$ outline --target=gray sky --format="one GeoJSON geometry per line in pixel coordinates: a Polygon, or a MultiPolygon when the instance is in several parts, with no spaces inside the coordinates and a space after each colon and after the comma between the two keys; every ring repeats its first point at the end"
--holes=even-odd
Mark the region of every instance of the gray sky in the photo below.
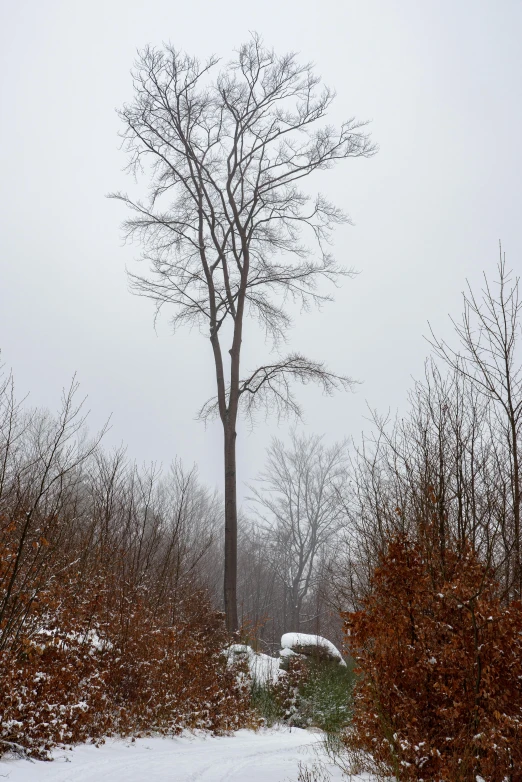
{"type": "MultiPolygon", "coordinates": [[[[4,363],[14,371],[19,395],[29,392],[32,404],[57,408],[61,389],[76,371],[90,409],[93,429],[112,413],[107,445],[126,443],[131,458],[168,463],[177,453],[186,463],[198,462],[204,480],[221,485],[221,444],[219,426],[204,427],[193,419],[198,408],[214,390],[209,342],[194,331],[171,336],[166,320],[153,332],[151,304],[128,293],[125,269],[139,253],[139,247],[122,247],[119,226],[124,214],[120,205],[105,199],[105,193],[130,186],[122,170],[125,160],[118,148],[116,107],[131,97],[129,70],[137,47],[167,41],[203,58],[214,52],[226,58],[254,29],[279,51],[298,50],[338,92],[332,122],[352,115],[368,119],[381,152],[371,160],[347,161],[316,181],[322,191],[351,215],[355,225],[335,232],[336,258],[361,272],[355,280],[346,280],[332,305],[297,319],[290,345],[363,382],[356,394],[325,399],[311,387],[298,394],[306,409],[305,427],[330,439],[355,435],[365,428],[366,402],[383,411],[402,407],[413,376],[419,377],[429,348],[423,338],[429,319],[438,335],[449,335],[448,312],[458,317],[465,278],[478,285],[482,269],[493,273],[501,237],[510,265],[521,271],[522,155],[522,3],[518,0],[321,0],[269,0],[249,5],[242,0],[175,2],[168,0],[0,0],[1,121],[0,343],[4,363]]],[[[269,420],[250,433],[240,426],[239,481],[250,480],[261,467],[270,435],[286,430],[269,420]]],[[[245,369],[254,367],[264,348],[260,336],[248,329],[243,352],[245,369]]]]}

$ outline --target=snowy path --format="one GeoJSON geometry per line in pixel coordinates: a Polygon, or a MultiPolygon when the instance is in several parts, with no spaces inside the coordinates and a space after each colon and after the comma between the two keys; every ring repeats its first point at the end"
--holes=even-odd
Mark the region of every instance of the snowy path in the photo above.
{"type": "MultiPolygon", "coordinates": [[[[256,732],[242,730],[229,737],[185,736],[177,738],[163,738],[159,737],[138,739],[134,744],[123,740],[109,740],[99,749],[89,745],[82,745],[69,752],[57,752],[55,761],[51,763],[4,759],[0,763],[0,779],[6,778],[13,782],[297,782],[299,760],[311,765],[315,757],[314,748],[319,746],[321,734],[298,729],[278,729],[256,732]]],[[[339,782],[342,777],[340,771],[333,769],[332,782],[339,782]]]]}

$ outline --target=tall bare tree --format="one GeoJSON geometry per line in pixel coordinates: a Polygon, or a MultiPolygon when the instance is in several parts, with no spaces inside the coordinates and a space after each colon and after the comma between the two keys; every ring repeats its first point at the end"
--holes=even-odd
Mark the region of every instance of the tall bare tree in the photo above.
{"type": "Polygon", "coordinates": [[[266,48],[255,34],[220,71],[216,56],[203,63],[168,46],[161,50],[147,48],[139,53],[133,72],[134,98],[119,113],[124,126],[122,133],[131,173],[148,175],[148,198],[142,201],[115,193],[135,214],[124,224],[126,235],[137,237],[145,247],[143,257],[150,267],[151,275],[130,275],[135,292],[153,299],[158,307],[173,305],[173,327],[194,323],[208,333],[214,355],[217,396],[200,410],[201,417],[217,414],[223,424],[225,481],[225,557],[224,600],[228,630],[237,630],[236,586],[237,568],[236,425],[240,409],[253,416],[261,407],[277,409],[278,414],[300,411],[290,387],[291,381],[317,382],[326,393],[351,386],[349,378],[330,373],[323,364],[294,353],[253,370],[242,380],[240,370],[244,316],[256,317],[275,347],[280,343],[291,323],[287,301],[292,300],[305,309],[328,298],[317,286],[321,281],[335,282],[348,272],[336,263],[329,251],[331,229],[349,219],[320,194],[313,198],[299,188],[302,181],[316,170],[327,169],[346,157],[370,157],[375,151],[362,123],[350,118],[337,129],[323,122],[335,94],[323,87],[310,64],[300,64],[294,54],[279,56],[266,48]]]}

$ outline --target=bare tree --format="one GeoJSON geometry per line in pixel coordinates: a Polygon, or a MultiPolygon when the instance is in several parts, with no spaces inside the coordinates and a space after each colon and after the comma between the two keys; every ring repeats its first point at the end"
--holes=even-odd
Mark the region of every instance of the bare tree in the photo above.
{"type": "Polygon", "coordinates": [[[174,308],[173,327],[196,324],[209,334],[215,368],[217,399],[201,408],[203,418],[216,412],[223,424],[225,488],[225,543],[224,596],[227,627],[231,632],[238,628],[236,592],[237,568],[236,428],[240,408],[248,414],[275,406],[278,413],[299,412],[289,381],[318,382],[326,394],[351,385],[349,378],[331,373],[322,365],[295,353],[268,366],[254,368],[243,381],[239,374],[245,313],[257,319],[276,347],[283,339],[291,322],[287,303],[292,300],[305,309],[328,298],[317,288],[321,281],[335,282],[348,273],[333,260],[328,248],[332,228],[348,218],[320,194],[312,200],[298,185],[314,171],[332,167],[337,161],[350,157],[368,157],[375,152],[362,123],[350,118],[337,130],[323,122],[335,94],[321,85],[310,64],[300,64],[294,54],[277,56],[255,35],[237,51],[235,59],[214,75],[219,61],[215,56],[204,64],[168,46],[162,50],[147,48],[139,53],[133,74],[135,98],[118,113],[124,125],[123,138],[129,157],[129,170],[135,174],[146,171],[149,177],[148,199],[138,200],[115,193],[135,214],[125,224],[126,236],[139,238],[145,248],[143,258],[150,266],[151,276],[130,275],[134,291],[154,300],[159,311],[166,304],[174,308]],[[303,236],[308,231],[312,244],[303,236]]]}
{"type": "Polygon", "coordinates": [[[485,285],[480,300],[468,285],[468,293],[463,295],[464,309],[461,323],[454,322],[455,330],[460,342],[460,348],[454,349],[432,335],[435,351],[445,362],[462,375],[477,389],[480,394],[492,403],[497,425],[494,429],[505,442],[509,456],[509,488],[512,523],[512,566],[514,594],[519,597],[522,593],[521,528],[521,507],[522,503],[520,438],[522,429],[522,368],[520,350],[522,334],[522,301],[520,301],[519,280],[506,268],[505,257],[500,249],[500,256],[497,268],[498,280],[492,285],[484,274],[485,285]]]}
{"type": "Polygon", "coordinates": [[[434,361],[428,360],[423,381],[416,381],[409,395],[409,405],[405,415],[394,419],[372,412],[373,430],[354,448],[343,500],[347,519],[339,551],[338,583],[350,573],[351,583],[343,596],[363,593],[372,572],[394,532],[406,533],[414,538],[423,535],[428,526],[436,524],[441,561],[449,541],[463,549],[468,541],[480,556],[491,564],[500,564],[503,556],[495,552],[505,515],[499,505],[505,470],[503,453],[493,447],[495,432],[489,406],[473,386],[459,372],[451,371],[444,377],[434,361]]]}
{"type": "Polygon", "coordinates": [[[346,444],[341,442],[327,448],[319,436],[298,436],[294,431],[290,448],[286,448],[280,440],[274,439],[269,449],[266,468],[259,478],[260,488],[251,487],[259,521],[270,533],[272,558],[285,591],[285,603],[289,610],[286,620],[294,631],[298,631],[303,619],[303,607],[306,599],[317,585],[321,561],[344,519],[344,509],[341,499],[346,478],[346,444]]]}
{"type": "Polygon", "coordinates": [[[520,347],[520,306],[517,281],[508,274],[502,257],[499,267],[498,292],[487,280],[482,301],[470,291],[464,298],[465,307],[462,323],[455,325],[462,345],[453,351],[445,342],[433,340],[436,352],[450,368],[446,375],[434,358],[426,362],[425,377],[413,385],[405,415],[392,419],[372,412],[373,430],[354,450],[343,500],[347,519],[338,547],[332,583],[338,586],[338,605],[356,605],[369,583],[370,576],[393,533],[400,532],[418,539],[428,528],[437,529],[431,543],[440,547],[440,560],[444,563],[446,544],[464,551],[468,544],[495,573],[507,603],[520,594],[520,456],[522,425],[522,381],[520,347]]]}
{"type": "Polygon", "coordinates": [[[57,416],[51,416],[46,410],[24,412],[20,403],[15,401],[12,378],[5,381],[0,379],[0,650],[18,637],[40,589],[48,582],[50,564],[57,561],[67,544],[65,519],[69,521],[67,511],[81,483],[85,466],[96,450],[106,430],[106,425],[95,438],[88,439],[85,427],[84,401],[77,401],[78,385],[74,379],[68,389],[63,392],[61,408],[57,416]]]}

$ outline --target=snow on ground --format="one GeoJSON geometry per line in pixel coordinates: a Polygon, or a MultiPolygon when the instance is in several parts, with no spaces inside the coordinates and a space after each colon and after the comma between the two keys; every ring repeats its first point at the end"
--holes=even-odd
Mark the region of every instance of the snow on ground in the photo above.
{"type": "MultiPolygon", "coordinates": [[[[173,738],[155,737],[138,739],[133,743],[127,740],[109,740],[99,748],[92,745],[80,745],[71,751],[55,751],[53,762],[4,759],[0,761],[0,779],[5,777],[11,782],[297,782],[299,761],[312,766],[320,747],[321,733],[300,729],[281,728],[257,731],[241,730],[230,736],[188,735],[173,738]]],[[[333,782],[339,782],[343,778],[340,770],[330,767],[333,782]]],[[[352,777],[352,782],[360,782],[368,777],[352,777]]]]}
{"type": "Polygon", "coordinates": [[[286,655],[292,654],[294,647],[307,647],[318,646],[323,648],[328,651],[331,656],[338,660],[341,665],[346,665],[338,649],[327,639],[317,635],[292,632],[293,633],[286,633],[281,637],[282,655],[287,649],[286,655]]]}

